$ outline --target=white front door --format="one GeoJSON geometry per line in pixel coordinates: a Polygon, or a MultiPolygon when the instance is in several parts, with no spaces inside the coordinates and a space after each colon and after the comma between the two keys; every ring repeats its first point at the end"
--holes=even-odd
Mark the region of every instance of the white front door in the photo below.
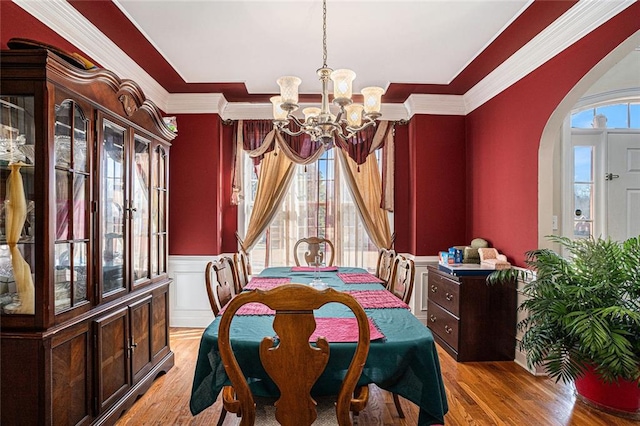
{"type": "Polygon", "coordinates": [[[640,235],[640,133],[610,133],[608,135],[608,153],[607,170],[605,170],[605,189],[607,196],[607,234],[611,239],[621,241],[631,237],[640,235]]]}

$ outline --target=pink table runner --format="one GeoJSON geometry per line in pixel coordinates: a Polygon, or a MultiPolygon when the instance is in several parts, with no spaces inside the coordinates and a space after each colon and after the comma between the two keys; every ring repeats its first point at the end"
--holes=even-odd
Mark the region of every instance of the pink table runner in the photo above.
{"type": "MultiPolygon", "coordinates": [[[[293,272],[315,272],[316,268],[313,266],[295,266],[291,268],[292,273],[293,272]]],[[[336,266],[329,266],[325,267],[320,267],[319,270],[321,272],[333,272],[338,271],[338,267],[336,266]]]]}
{"type": "Polygon", "coordinates": [[[348,284],[369,283],[384,283],[384,281],[380,279],[369,273],[338,273],[337,275],[343,282],[348,284]]]}
{"type": "MultiPolygon", "coordinates": [[[[260,315],[275,315],[275,311],[269,308],[265,305],[261,303],[255,302],[251,302],[253,303],[248,303],[239,308],[236,314],[241,316],[260,315]]],[[[224,312],[228,304],[223,307],[219,313],[220,317],[224,312]]]]}
{"type": "Polygon", "coordinates": [[[245,289],[250,290],[257,289],[268,290],[277,287],[281,285],[290,283],[291,278],[285,278],[263,277],[253,277],[250,281],[245,287],[245,289]]]}
{"type": "Polygon", "coordinates": [[[354,297],[359,302],[363,308],[399,308],[410,309],[409,306],[397,297],[388,291],[384,290],[358,290],[354,291],[347,291],[347,293],[354,297]]]}
{"type": "MultiPolygon", "coordinates": [[[[316,328],[309,340],[315,342],[318,337],[325,337],[330,342],[358,342],[358,330],[357,319],[353,317],[340,318],[322,317],[316,319],[316,328]]],[[[385,338],[371,318],[368,318],[369,322],[370,336],[370,340],[375,340],[385,338]]]]}

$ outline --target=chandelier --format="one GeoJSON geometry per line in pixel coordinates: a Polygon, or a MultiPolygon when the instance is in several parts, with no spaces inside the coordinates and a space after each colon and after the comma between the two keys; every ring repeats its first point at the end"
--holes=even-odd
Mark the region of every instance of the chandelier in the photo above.
{"type": "Polygon", "coordinates": [[[301,79],[293,76],[283,76],[276,81],[280,87],[280,96],[274,96],[269,99],[273,105],[274,128],[287,134],[294,136],[308,133],[313,141],[319,141],[325,145],[331,144],[336,136],[344,140],[350,139],[363,129],[376,125],[376,120],[380,117],[381,99],[384,89],[377,87],[366,87],[361,90],[364,99],[363,104],[353,103],[352,98],[352,83],[356,76],[352,70],[344,69],[333,70],[327,66],[326,19],[326,0],[323,0],[323,65],[317,72],[322,85],[322,98],[320,108],[310,107],[303,109],[304,118],[303,122],[292,113],[298,109],[298,88],[301,83],[301,79]],[[333,103],[340,107],[336,116],[331,113],[329,107],[329,78],[333,83],[333,103]]]}

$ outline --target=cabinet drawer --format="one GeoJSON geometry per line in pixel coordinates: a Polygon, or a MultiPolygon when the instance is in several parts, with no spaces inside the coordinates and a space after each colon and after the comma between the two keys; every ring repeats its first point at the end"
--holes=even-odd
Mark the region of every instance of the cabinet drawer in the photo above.
{"type": "Polygon", "coordinates": [[[438,304],[455,315],[459,317],[459,306],[460,284],[457,282],[442,276],[436,273],[430,272],[428,276],[428,300],[438,304]]]}
{"type": "Polygon", "coordinates": [[[428,327],[456,351],[459,350],[458,340],[459,328],[459,320],[449,312],[430,300],[428,303],[428,312],[429,318],[428,323],[428,327]]]}

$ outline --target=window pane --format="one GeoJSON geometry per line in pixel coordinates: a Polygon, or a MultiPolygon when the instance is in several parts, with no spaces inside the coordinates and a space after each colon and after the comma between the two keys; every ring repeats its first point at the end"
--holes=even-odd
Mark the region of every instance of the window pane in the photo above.
{"type": "Polygon", "coordinates": [[[607,128],[628,128],[627,113],[628,111],[626,102],[625,104],[621,104],[611,105],[596,108],[596,114],[604,114],[607,118],[607,128]]]}
{"type": "Polygon", "coordinates": [[[593,146],[574,146],[574,182],[593,182],[593,146]]]}
{"type": "Polygon", "coordinates": [[[571,118],[571,127],[576,128],[592,128],[592,124],[594,115],[594,109],[588,109],[583,111],[573,114],[571,118]]]}
{"type": "Polygon", "coordinates": [[[629,109],[630,107],[630,128],[634,128],[636,129],[640,128],[640,103],[631,103],[629,109]]]}
{"type": "Polygon", "coordinates": [[[574,212],[576,220],[592,220],[593,190],[593,184],[574,184],[574,212]]]}

